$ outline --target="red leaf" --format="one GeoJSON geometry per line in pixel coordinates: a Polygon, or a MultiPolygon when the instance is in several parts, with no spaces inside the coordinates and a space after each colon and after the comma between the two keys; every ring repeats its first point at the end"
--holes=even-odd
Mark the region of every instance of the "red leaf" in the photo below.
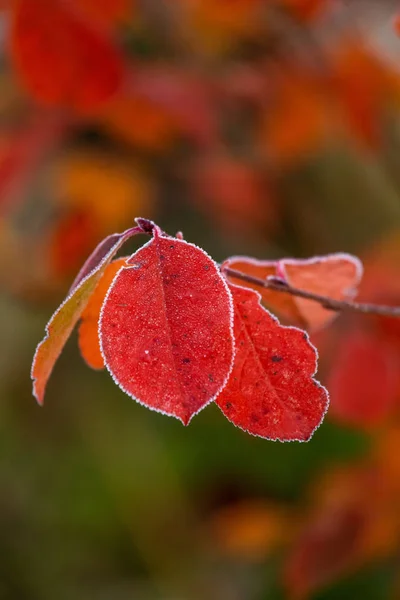
{"type": "Polygon", "coordinates": [[[374,427],[390,415],[397,400],[400,381],[398,358],[398,352],[393,346],[382,338],[361,330],[357,330],[349,336],[345,337],[336,349],[332,372],[328,382],[328,388],[331,394],[331,416],[344,423],[367,427],[374,427]]]}
{"type": "Polygon", "coordinates": [[[217,143],[217,127],[215,111],[215,98],[212,90],[207,83],[207,79],[194,75],[193,71],[189,69],[172,68],[170,64],[162,64],[158,66],[150,66],[140,67],[135,71],[131,86],[131,93],[139,98],[147,99],[162,111],[166,111],[174,121],[179,130],[185,135],[189,136],[196,143],[202,146],[209,146],[217,143]]]}
{"type": "Polygon", "coordinates": [[[114,280],[103,305],[99,328],[100,343],[106,366],[121,389],[147,407],[177,418],[185,424],[218,394],[226,383],[232,366],[234,352],[232,318],[232,301],[227,287],[216,265],[204,251],[184,241],[160,236],[156,229],[154,239],[134,254],[128,261],[130,266],[122,269],[114,280]]]}
{"type": "Polygon", "coordinates": [[[59,356],[75,325],[83,312],[103,273],[107,266],[121,246],[134,234],[142,231],[139,226],[119,234],[114,234],[105,239],[95,250],[86,262],[71,288],[68,296],[52,316],[46,327],[46,333],[44,338],[37,347],[33,361],[31,372],[31,377],[33,381],[33,393],[39,404],[43,403],[45,389],[55,363],[59,356]]]}
{"type": "Polygon", "coordinates": [[[15,203],[21,200],[24,190],[44,155],[52,149],[61,139],[68,125],[67,121],[59,117],[45,114],[39,114],[29,119],[28,123],[17,130],[10,128],[0,139],[0,213],[10,208],[15,208],[15,203]]]}
{"type": "Polygon", "coordinates": [[[289,553],[284,573],[284,581],[289,600],[305,600],[312,597],[313,592],[334,580],[338,579],[354,566],[359,558],[369,522],[368,505],[348,502],[338,507],[327,509],[305,528],[289,553]]]}
{"type": "Polygon", "coordinates": [[[211,214],[213,221],[217,220],[224,227],[241,231],[248,230],[254,233],[255,223],[264,231],[268,228],[270,232],[275,226],[277,221],[272,188],[254,165],[228,156],[219,152],[215,153],[207,152],[207,158],[196,162],[190,178],[194,193],[190,195],[201,211],[211,214]]]}
{"type": "Polygon", "coordinates": [[[85,111],[95,108],[109,98],[117,89],[121,83],[123,68],[121,57],[112,40],[104,31],[99,31],[68,9],[68,3],[63,3],[58,0],[19,0],[15,8],[11,34],[11,52],[14,64],[25,86],[36,99],[47,104],[64,105],[85,111]]]}
{"type": "Polygon", "coordinates": [[[96,228],[97,222],[93,219],[93,215],[90,211],[77,209],[67,212],[54,227],[50,239],[50,247],[48,252],[51,268],[51,272],[57,277],[63,276],[76,270],[82,259],[90,250],[94,242],[98,241],[96,228]]]}
{"type": "Polygon", "coordinates": [[[134,4],[133,0],[78,0],[75,2],[77,10],[81,10],[89,20],[96,21],[104,27],[113,27],[125,21],[128,21],[132,12],[134,4]]]}
{"type": "MultiPolygon", "coordinates": [[[[279,261],[263,261],[245,257],[231,257],[224,263],[223,267],[228,267],[265,280],[270,276],[278,276],[283,278],[293,287],[339,300],[344,300],[353,298],[362,275],[362,265],[358,258],[348,254],[338,253],[304,260],[288,259],[283,259],[279,261]]],[[[314,330],[325,326],[337,316],[334,312],[326,309],[316,302],[247,284],[245,285],[260,292],[263,300],[270,310],[275,312],[289,323],[314,330]]],[[[237,278],[229,277],[230,281],[244,285],[237,278]]]]}
{"type": "Polygon", "coordinates": [[[303,600],[326,596],[317,592],[322,587],[326,588],[332,583],[369,564],[384,560],[398,548],[398,535],[399,523],[398,500],[393,494],[393,489],[387,487],[387,473],[382,470],[380,465],[369,458],[360,463],[325,471],[322,478],[312,490],[310,513],[300,530],[295,534],[285,560],[282,576],[288,600],[303,600]]]}
{"type": "Polygon", "coordinates": [[[322,15],[324,10],[325,10],[332,4],[332,0],[282,0],[282,3],[298,17],[301,21],[310,22],[315,20],[322,15]]]}
{"type": "Polygon", "coordinates": [[[393,26],[394,30],[397,35],[400,35],[400,14],[398,13],[394,16],[393,21],[393,26]]]}
{"type": "Polygon", "coordinates": [[[254,435],[274,440],[287,441],[295,440],[302,441],[309,440],[316,428],[320,425],[328,406],[328,396],[326,390],[311,377],[316,373],[317,359],[316,350],[311,344],[306,333],[296,328],[281,326],[275,318],[260,305],[261,297],[256,291],[229,284],[234,304],[234,325],[236,348],[236,354],[233,369],[228,382],[216,401],[227,418],[240,428],[254,435]]]}

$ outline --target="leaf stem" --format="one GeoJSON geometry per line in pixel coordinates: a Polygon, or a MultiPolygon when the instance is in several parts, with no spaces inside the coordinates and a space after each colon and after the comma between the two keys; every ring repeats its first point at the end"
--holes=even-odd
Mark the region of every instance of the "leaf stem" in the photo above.
{"type": "Polygon", "coordinates": [[[338,300],[317,294],[301,289],[292,286],[284,280],[277,277],[269,277],[265,279],[258,278],[224,266],[223,271],[227,276],[258,286],[265,289],[269,289],[278,292],[283,293],[313,301],[318,303],[326,309],[337,312],[348,311],[352,311],[367,314],[394,317],[400,317],[400,307],[396,307],[366,303],[361,303],[343,300],[338,300]]]}

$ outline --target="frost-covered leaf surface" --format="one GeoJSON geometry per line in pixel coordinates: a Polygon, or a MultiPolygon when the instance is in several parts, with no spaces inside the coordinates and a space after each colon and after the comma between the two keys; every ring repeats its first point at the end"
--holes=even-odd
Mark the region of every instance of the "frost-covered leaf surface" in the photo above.
{"type": "Polygon", "coordinates": [[[230,284],[234,305],[234,321],[236,353],[233,369],[226,387],[217,398],[217,404],[228,419],[237,426],[254,435],[274,440],[289,441],[294,440],[307,441],[321,423],[328,406],[328,392],[313,377],[317,367],[317,354],[304,331],[293,327],[284,327],[266,310],[260,304],[260,295],[254,291],[230,284]]]}
{"type": "Polygon", "coordinates": [[[232,300],[227,286],[216,265],[204,251],[182,240],[162,236],[156,230],[155,237],[128,260],[129,267],[123,268],[116,277],[104,302],[99,328],[100,342],[106,365],[117,384],[128,394],[147,407],[178,418],[185,424],[218,394],[227,381],[232,365],[234,353],[232,322],[232,300]]]}

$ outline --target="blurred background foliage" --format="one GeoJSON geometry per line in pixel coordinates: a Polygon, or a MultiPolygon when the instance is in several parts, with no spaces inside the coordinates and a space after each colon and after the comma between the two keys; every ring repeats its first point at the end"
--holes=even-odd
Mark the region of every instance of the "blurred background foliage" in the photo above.
{"type": "Polygon", "coordinates": [[[180,230],[220,261],[231,254],[246,254],[265,259],[349,251],[362,257],[366,271],[360,298],[400,305],[400,48],[396,2],[343,0],[4,0],[0,1],[0,332],[0,598],[5,600],[162,599],[297,600],[400,599],[400,324],[395,320],[341,315],[332,327],[313,336],[321,357],[320,377],[331,391],[332,405],[326,420],[309,444],[278,444],[254,438],[231,426],[214,405],[197,417],[188,427],[138,406],[122,394],[106,373],[90,371],[81,361],[74,339],[70,341],[50,383],[45,407],[39,410],[31,396],[30,362],[45,325],[88,253],[103,236],[131,226],[134,216],[153,218],[170,234],[180,230]]]}

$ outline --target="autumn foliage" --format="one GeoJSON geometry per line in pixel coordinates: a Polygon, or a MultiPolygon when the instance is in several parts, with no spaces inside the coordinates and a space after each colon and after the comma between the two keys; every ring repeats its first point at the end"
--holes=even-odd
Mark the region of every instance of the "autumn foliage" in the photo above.
{"type": "Polygon", "coordinates": [[[400,13],[392,2],[359,0],[0,0],[0,387],[1,574],[0,596],[8,599],[169,598],[220,600],[398,600],[400,596],[400,309],[400,13]]]}
{"type": "MultiPolygon", "coordinates": [[[[39,403],[43,403],[45,387],[54,364],[75,324],[81,318],[79,343],[83,357],[94,368],[106,367],[120,388],[144,406],[180,419],[186,426],[194,415],[214,400],[228,419],[253,435],[281,441],[307,440],[320,424],[328,406],[327,391],[313,379],[317,366],[316,352],[305,332],[293,327],[284,327],[260,303],[261,297],[258,292],[230,283],[214,262],[203,250],[179,238],[168,236],[150,221],[139,218],[137,227],[104,240],[88,259],[71,288],[70,294],[53,316],[46,328],[46,338],[38,345],[32,368],[35,395],[39,403]],[[111,261],[125,240],[137,233],[152,233],[152,240],[128,258],[111,261]]],[[[348,293],[348,278],[344,283],[339,278],[340,296],[348,293]]],[[[339,258],[344,263],[357,264],[351,256],[339,258]]],[[[328,264],[336,259],[318,259],[328,264]]]]}

